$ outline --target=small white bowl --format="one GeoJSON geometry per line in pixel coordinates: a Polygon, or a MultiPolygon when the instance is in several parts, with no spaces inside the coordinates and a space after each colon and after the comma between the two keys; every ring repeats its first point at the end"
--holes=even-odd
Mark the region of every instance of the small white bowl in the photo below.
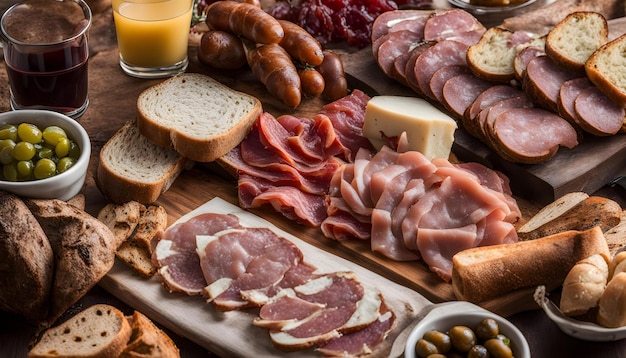
{"type": "Polygon", "coordinates": [[[9,192],[25,197],[41,199],[54,199],[67,200],[79,193],[82,189],[86,178],[87,170],[91,154],[91,145],[89,137],[84,128],[74,119],[56,112],[44,110],[17,110],[8,112],[0,113],[0,126],[7,124],[19,124],[23,122],[32,123],[42,129],[50,125],[56,125],[64,129],[68,135],[76,142],[80,149],[80,156],[74,165],[66,171],[50,178],[18,182],[0,180],[0,189],[9,192]]]}
{"type": "Polygon", "coordinates": [[[511,341],[511,347],[513,352],[513,356],[517,358],[531,358],[530,350],[526,339],[519,329],[506,319],[498,315],[469,302],[461,301],[455,301],[434,305],[434,307],[412,330],[407,340],[405,348],[405,358],[416,358],[415,349],[417,341],[423,337],[424,333],[431,330],[437,330],[444,332],[457,325],[464,325],[474,329],[480,322],[486,318],[492,318],[498,323],[501,334],[507,336],[511,341]]]}
{"type": "Polygon", "coordinates": [[[549,318],[566,334],[572,337],[587,341],[604,342],[621,340],[626,338],[626,327],[612,328],[603,327],[594,323],[577,320],[564,315],[556,304],[546,297],[545,286],[538,286],[535,292],[534,297],[535,301],[544,311],[549,318]]]}

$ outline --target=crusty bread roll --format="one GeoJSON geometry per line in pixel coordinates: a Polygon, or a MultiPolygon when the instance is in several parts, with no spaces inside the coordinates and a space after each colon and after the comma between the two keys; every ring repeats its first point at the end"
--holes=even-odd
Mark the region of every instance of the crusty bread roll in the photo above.
{"type": "Polygon", "coordinates": [[[626,272],[626,251],[622,251],[622,252],[617,253],[612,259],[609,265],[609,280],[611,279],[616,275],[621,272],[626,272]]]}
{"type": "Polygon", "coordinates": [[[457,299],[478,303],[509,293],[516,290],[544,285],[549,288],[561,285],[571,268],[579,261],[587,257],[597,254],[609,257],[608,246],[600,228],[597,226],[585,231],[567,231],[534,240],[516,242],[518,243],[478,247],[458,252],[453,258],[452,286],[457,299]]]}
{"type": "Polygon", "coordinates": [[[104,304],[97,304],[85,309],[58,326],[46,330],[41,338],[28,354],[28,358],[73,357],[119,357],[131,335],[131,329],[127,320],[121,311],[112,306],[104,304]]]}
{"type": "Polygon", "coordinates": [[[575,12],[568,15],[551,30],[548,34],[545,49],[546,54],[558,65],[568,69],[583,74],[585,63],[592,53],[608,42],[608,25],[606,19],[601,14],[594,12],[575,12]]]}
{"type": "Polygon", "coordinates": [[[600,299],[603,293],[609,277],[609,270],[606,256],[597,254],[582,260],[575,264],[569,272],[564,281],[560,302],[560,309],[565,315],[572,316],[578,316],[597,306],[600,299]]]}
{"type": "Polygon", "coordinates": [[[114,203],[121,204],[131,201],[136,201],[142,203],[151,203],[157,200],[161,194],[168,190],[171,185],[183,170],[191,168],[193,162],[185,158],[172,149],[159,147],[140,133],[134,121],[129,121],[116,132],[104,145],[99,154],[99,163],[97,168],[96,183],[102,194],[114,203]]]}
{"type": "Polygon", "coordinates": [[[597,196],[592,196],[579,200],[587,194],[572,193],[568,194],[545,207],[524,225],[518,229],[518,234],[521,240],[531,240],[568,230],[584,231],[594,226],[599,226],[603,233],[616,226],[621,221],[622,211],[620,204],[613,200],[608,198],[597,196]]]}
{"type": "Polygon", "coordinates": [[[2,216],[0,224],[0,310],[9,311],[27,318],[33,321],[43,321],[47,316],[52,283],[54,260],[53,251],[44,231],[30,211],[19,197],[0,190],[0,212],[2,216]]]}
{"type": "Polygon", "coordinates": [[[620,272],[611,279],[605,289],[599,301],[599,309],[597,318],[598,324],[599,324],[605,327],[614,328],[626,326],[626,272],[620,272]]]}
{"type": "Polygon", "coordinates": [[[250,130],[254,122],[262,112],[262,103],[256,98],[242,92],[236,91],[205,75],[194,73],[183,73],[148,88],[140,94],[137,101],[138,118],[137,123],[140,132],[154,143],[165,148],[172,148],[185,157],[198,162],[210,162],[224,155],[241,142],[250,130]]]}

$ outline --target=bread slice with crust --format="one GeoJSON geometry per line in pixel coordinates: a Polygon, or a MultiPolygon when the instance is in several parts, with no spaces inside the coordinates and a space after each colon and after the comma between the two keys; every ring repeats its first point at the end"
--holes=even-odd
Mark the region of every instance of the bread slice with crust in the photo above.
{"type": "Polygon", "coordinates": [[[510,44],[510,39],[513,32],[499,27],[490,27],[482,36],[479,42],[469,47],[467,53],[467,62],[470,69],[477,77],[494,82],[507,82],[515,78],[514,61],[516,53],[516,48],[510,44]]]}
{"type": "Polygon", "coordinates": [[[626,67],[626,33],[616,39],[607,43],[594,52],[585,63],[585,71],[590,80],[610,99],[619,106],[626,107],[626,76],[623,75],[626,67]]]}
{"type": "Polygon", "coordinates": [[[96,182],[99,189],[111,202],[120,204],[132,201],[137,201],[144,204],[156,201],[161,194],[168,190],[177,177],[183,170],[191,168],[193,162],[185,158],[174,150],[160,147],[153,143],[140,133],[134,121],[129,121],[123,126],[108,140],[100,151],[97,171],[96,182]]]}
{"type": "Polygon", "coordinates": [[[206,75],[194,73],[183,73],[148,88],[139,95],[137,102],[137,125],[141,133],[157,145],[166,148],[172,148],[185,157],[198,162],[210,162],[222,156],[240,143],[251,129],[252,125],[262,111],[261,102],[255,97],[232,89],[206,75]]]}
{"type": "Polygon", "coordinates": [[[124,349],[131,335],[131,328],[123,313],[115,307],[104,304],[96,304],[85,309],[58,326],[46,330],[41,338],[28,353],[28,358],[71,357],[118,357],[124,349]]]}
{"type": "Polygon", "coordinates": [[[582,73],[584,71],[585,63],[596,50],[608,42],[608,25],[606,19],[601,14],[594,12],[575,12],[568,15],[551,30],[547,36],[545,49],[546,55],[550,57],[555,63],[569,70],[582,73]]]}
{"type": "Polygon", "coordinates": [[[133,315],[127,317],[132,329],[132,333],[127,345],[119,357],[124,358],[177,358],[181,356],[178,348],[169,336],[144,315],[138,311],[134,311],[133,315]]]}

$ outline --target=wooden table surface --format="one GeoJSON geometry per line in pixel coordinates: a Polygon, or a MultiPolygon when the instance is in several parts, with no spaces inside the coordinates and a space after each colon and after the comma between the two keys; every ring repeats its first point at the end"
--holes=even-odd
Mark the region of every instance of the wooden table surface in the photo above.
{"type": "MultiPolygon", "coordinates": [[[[90,62],[90,106],[86,113],[79,121],[89,130],[94,152],[98,151],[104,143],[117,129],[124,122],[131,119],[134,108],[130,108],[108,101],[106,96],[91,96],[95,93],[100,94],[105,91],[120,92],[115,95],[138,94],[139,90],[156,82],[131,78],[124,75],[118,67],[100,59],[104,56],[111,56],[111,51],[116,52],[115,33],[107,0],[102,1],[94,0],[92,7],[95,13],[93,26],[90,32],[92,58],[90,62]],[[105,78],[103,74],[113,74],[113,78],[105,78]],[[110,84],[119,82],[119,87],[110,84]]],[[[555,324],[550,321],[543,312],[537,309],[516,314],[510,317],[511,321],[516,324],[528,339],[533,357],[551,357],[555,356],[574,357],[626,357],[626,340],[606,343],[586,342],[572,338],[562,333],[555,324]]],[[[0,311],[0,357],[24,357],[30,344],[34,338],[34,327],[19,317],[0,311]]],[[[65,318],[94,303],[107,303],[118,307],[128,314],[132,313],[132,308],[97,285],[65,314],[65,318]]],[[[202,357],[213,356],[210,352],[186,338],[164,328],[171,336],[180,349],[183,357],[202,357]]],[[[87,198],[87,211],[94,214],[102,207],[105,201],[94,185],[93,178],[95,167],[93,162],[90,166],[90,172],[84,192],[87,198]]],[[[6,73],[3,68],[0,72],[0,112],[9,110],[9,94],[6,73]]],[[[621,189],[604,187],[596,194],[611,197],[626,207],[626,192],[621,189]]],[[[206,176],[206,167],[196,166],[189,175],[206,176]]],[[[277,111],[281,111],[280,104],[269,102],[266,107],[277,111]]],[[[194,58],[192,68],[198,65],[194,58]]],[[[223,190],[232,190],[231,186],[223,190]]]]}

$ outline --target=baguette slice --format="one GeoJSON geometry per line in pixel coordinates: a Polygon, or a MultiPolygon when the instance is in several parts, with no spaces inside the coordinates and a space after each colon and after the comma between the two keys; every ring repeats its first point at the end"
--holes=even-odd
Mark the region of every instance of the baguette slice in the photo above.
{"type": "Polygon", "coordinates": [[[467,54],[467,62],[470,69],[477,77],[494,82],[507,82],[515,78],[514,61],[516,53],[516,48],[510,44],[510,39],[513,32],[499,27],[490,27],[482,36],[479,42],[469,47],[467,54]]]}
{"type": "Polygon", "coordinates": [[[102,304],[96,304],[80,312],[65,322],[44,332],[42,337],[27,355],[31,358],[48,357],[118,357],[124,349],[131,335],[131,328],[123,313],[113,306],[102,304]]]}
{"type": "Polygon", "coordinates": [[[527,223],[518,229],[518,235],[521,240],[531,240],[550,235],[563,231],[572,230],[584,231],[594,226],[600,227],[603,233],[614,227],[621,221],[622,209],[618,203],[608,198],[597,196],[591,196],[577,203],[567,210],[558,213],[558,209],[564,209],[578,200],[579,194],[569,194],[565,199],[556,201],[557,205],[549,204],[547,210],[542,210],[527,223]],[[563,204],[560,208],[557,204],[563,204]]]}
{"type": "Polygon", "coordinates": [[[140,312],[134,311],[132,316],[127,317],[131,327],[132,333],[128,343],[121,355],[120,358],[177,358],[181,356],[178,348],[169,336],[163,331],[156,326],[153,322],[140,312]]]}
{"type": "Polygon", "coordinates": [[[553,202],[545,206],[525,223],[525,224],[518,229],[518,234],[525,234],[538,229],[542,226],[556,219],[589,197],[588,193],[582,192],[571,192],[560,197],[553,202]]]}
{"type": "Polygon", "coordinates": [[[185,158],[173,150],[160,147],[151,142],[140,133],[134,121],[129,121],[116,132],[107,142],[100,151],[96,182],[100,191],[111,201],[118,204],[134,201],[142,203],[151,203],[157,200],[160,195],[168,189],[183,170],[191,168],[193,162],[185,158]]]}
{"type": "Polygon", "coordinates": [[[585,63],[585,71],[590,80],[610,99],[619,106],[626,107],[626,77],[623,76],[623,70],[626,65],[626,33],[616,39],[607,43],[594,52],[585,63]]]}
{"type": "Polygon", "coordinates": [[[567,16],[548,33],[545,49],[546,54],[557,64],[569,70],[582,73],[584,71],[585,63],[589,58],[593,52],[608,42],[608,25],[606,19],[601,14],[594,12],[574,12],[567,16]]]}
{"type": "Polygon", "coordinates": [[[529,241],[520,241],[516,243],[478,247],[462,251],[453,256],[452,286],[457,299],[478,303],[507,294],[517,290],[530,288],[542,285],[555,288],[562,284],[569,271],[578,261],[593,255],[598,254],[603,255],[607,261],[609,256],[608,246],[600,228],[596,226],[586,231],[568,231],[529,241]]]}
{"type": "Polygon", "coordinates": [[[254,122],[262,111],[261,102],[253,96],[232,89],[205,75],[190,73],[184,73],[148,88],[140,94],[137,101],[138,116],[137,124],[141,133],[157,145],[166,148],[172,148],[185,157],[200,162],[211,162],[227,153],[241,142],[250,130],[254,122]]]}

